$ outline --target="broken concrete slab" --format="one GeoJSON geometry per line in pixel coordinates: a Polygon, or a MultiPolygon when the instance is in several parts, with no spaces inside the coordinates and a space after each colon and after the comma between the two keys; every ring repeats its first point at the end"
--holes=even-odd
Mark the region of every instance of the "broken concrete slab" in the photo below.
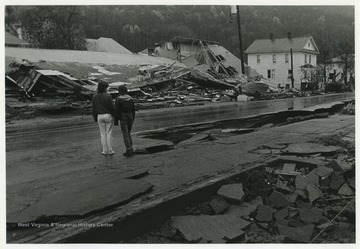
{"type": "Polygon", "coordinates": [[[233,230],[233,231],[232,235],[230,231],[225,235],[223,239],[227,242],[225,243],[232,243],[239,242],[239,241],[244,239],[246,234],[245,233],[245,232],[241,230],[237,231],[238,230],[233,230]]]}
{"type": "Polygon", "coordinates": [[[140,180],[122,179],[115,175],[114,175],[105,181],[98,181],[100,177],[94,176],[88,176],[87,181],[81,182],[77,181],[70,184],[64,185],[64,187],[46,195],[36,203],[30,206],[19,213],[7,218],[7,223],[14,223],[34,221],[41,217],[67,217],[71,216],[78,217],[84,216],[95,212],[104,210],[115,206],[122,205],[150,191],[154,186],[140,180]],[[61,205],[61,203],[66,203],[66,205],[61,205]]]}
{"type": "Polygon", "coordinates": [[[330,231],[334,228],[334,224],[331,222],[327,222],[322,224],[321,224],[316,227],[317,229],[322,230],[328,232],[326,231],[330,231]]]}
{"type": "Polygon", "coordinates": [[[253,132],[255,130],[252,128],[239,128],[237,129],[225,129],[221,130],[221,132],[226,133],[242,134],[249,133],[249,132],[253,132]]]}
{"type": "Polygon", "coordinates": [[[287,238],[292,241],[297,242],[302,242],[306,243],[310,242],[311,237],[313,232],[314,226],[315,225],[308,225],[294,228],[292,227],[280,225],[276,226],[278,227],[279,234],[287,238]]]}
{"type": "Polygon", "coordinates": [[[310,203],[312,203],[316,200],[323,196],[323,194],[321,190],[317,187],[313,185],[308,185],[307,184],[306,189],[308,192],[309,199],[310,203]]]}
{"type": "Polygon", "coordinates": [[[253,153],[261,155],[267,155],[272,154],[272,150],[268,148],[259,147],[261,148],[257,148],[248,152],[253,153]]]}
{"type": "Polygon", "coordinates": [[[306,176],[308,183],[314,186],[319,186],[319,176],[312,171],[313,172],[311,172],[308,174],[306,176]]]}
{"type": "Polygon", "coordinates": [[[274,211],[270,206],[264,205],[259,205],[257,211],[255,219],[259,222],[271,222],[273,218],[273,215],[274,211]]]}
{"type": "Polygon", "coordinates": [[[172,142],[168,141],[161,140],[145,139],[141,139],[143,140],[147,140],[145,144],[139,145],[135,147],[134,151],[138,154],[151,154],[166,151],[174,149],[174,145],[172,142]]]}
{"type": "Polygon", "coordinates": [[[244,220],[239,217],[237,217],[230,215],[218,215],[214,216],[204,215],[199,216],[182,216],[172,217],[170,224],[173,228],[177,229],[184,238],[185,239],[190,242],[197,242],[203,240],[214,243],[224,243],[228,240],[234,240],[234,238],[240,237],[244,234],[243,230],[250,226],[250,222],[244,220]]]}
{"type": "Polygon", "coordinates": [[[278,178],[276,185],[276,190],[286,193],[290,193],[292,192],[289,188],[284,182],[279,179],[278,178]]]}
{"type": "Polygon", "coordinates": [[[312,209],[306,208],[300,208],[299,210],[300,220],[307,224],[313,223],[317,223],[321,220],[322,216],[322,210],[318,208],[310,208],[312,209]]]}
{"type": "Polygon", "coordinates": [[[228,201],[232,203],[241,203],[243,199],[245,194],[243,190],[243,187],[241,183],[237,183],[239,184],[232,184],[224,185],[219,189],[217,193],[218,195],[223,197],[228,201]]]}
{"type": "Polygon", "coordinates": [[[306,176],[300,175],[299,175],[296,177],[295,184],[296,189],[305,189],[307,184],[308,184],[306,176]]]}
{"type": "Polygon", "coordinates": [[[333,168],[328,167],[324,166],[319,166],[319,167],[313,170],[312,172],[319,176],[320,177],[326,177],[330,175],[334,171],[333,168]]]}
{"type": "Polygon", "coordinates": [[[329,185],[330,181],[330,176],[326,176],[328,177],[320,177],[319,180],[319,185],[323,187],[327,187],[329,185]]]}
{"type": "Polygon", "coordinates": [[[263,202],[261,197],[257,197],[255,198],[249,202],[244,202],[238,205],[230,205],[230,206],[226,213],[227,215],[231,215],[241,217],[246,217],[251,215],[256,212],[257,209],[259,205],[263,205],[263,202]]]}
{"type": "Polygon", "coordinates": [[[304,189],[296,189],[294,193],[301,197],[302,198],[306,200],[309,198],[308,195],[308,191],[304,189]]]}
{"type": "Polygon", "coordinates": [[[278,225],[288,226],[289,224],[289,220],[287,219],[281,218],[277,218],[275,222],[276,227],[278,225]]]}
{"type": "Polygon", "coordinates": [[[297,208],[305,208],[309,209],[312,208],[312,203],[303,201],[298,201],[296,204],[297,208]]]}
{"type": "Polygon", "coordinates": [[[349,184],[344,183],[340,189],[338,190],[338,194],[340,195],[353,196],[354,194],[352,190],[348,185],[349,184]]]}
{"type": "Polygon", "coordinates": [[[290,204],[289,200],[286,197],[286,196],[281,193],[277,191],[273,191],[268,198],[269,203],[274,207],[278,209],[279,208],[288,207],[290,204]]]}
{"type": "Polygon", "coordinates": [[[296,167],[296,164],[292,163],[284,163],[282,170],[282,171],[287,172],[294,172],[296,167]]]}
{"type": "Polygon", "coordinates": [[[312,168],[316,168],[319,166],[326,165],[328,162],[324,159],[326,158],[318,157],[310,157],[312,158],[306,157],[301,157],[290,155],[282,155],[277,157],[271,162],[272,161],[268,162],[274,164],[274,163],[278,164],[280,162],[291,163],[296,164],[297,168],[308,167],[312,168]]]}
{"type": "Polygon", "coordinates": [[[195,143],[201,141],[205,140],[209,140],[209,133],[201,133],[197,134],[193,136],[189,139],[182,141],[178,143],[179,146],[183,145],[187,145],[195,143]]]}
{"type": "Polygon", "coordinates": [[[332,168],[335,172],[342,173],[349,169],[347,169],[343,167],[340,161],[336,160],[333,160],[327,164],[326,167],[332,168]]]}
{"type": "MultiPolygon", "coordinates": [[[[125,173],[123,169],[118,170],[116,169],[111,169],[113,170],[103,171],[105,172],[100,172],[96,175],[106,177],[106,176],[111,174],[112,175],[116,174],[120,176],[121,175],[123,179],[138,179],[148,175],[149,174],[149,170],[148,169],[144,170],[137,170],[125,171],[125,173]]],[[[72,183],[73,179],[72,181],[70,177],[70,180],[72,183]]]]}
{"type": "Polygon", "coordinates": [[[162,225],[160,229],[160,236],[168,238],[171,238],[175,236],[177,231],[169,225],[167,224],[163,225],[162,225]]]}
{"type": "Polygon", "coordinates": [[[348,179],[348,184],[351,188],[355,189],[355,177],[351,177],[353,178],[348,179]]]}
{"type": "Polygon", "coordinates": [[[263,146],[271,149],[280,149],[280,150],[285,148],[289,145],[285,144],[271,143],[267,143],[263,146]]]}
{"type": "Polygon", "coordinates": [[[296,165],[295,163],[284,163],[283,168],[280,170],[275,170],[275,174],[281,175],[285,175],[294,176],[299,175],[302,173],[300,172],[295,171],[296,165]]]}
{"type": "Polygon", "coordinates": [[[307,225],[302,222],[302,221],[299,220],[299,218],[294,218],[289,221],[289,226],[292,227],[296,227],[294,228],[298,227],[301,227],[305,225],[307,225]]]}
{"type": "Polygon", "coordinates": [[[281,150],[282,153],[287,154],[306,155],[313,154],[317,154],[319,153],[323,155],[331,154],[336,152],[340,150],[341,148],[337,146],[327,146],[319,144],[311,143],[297,143],[295,144],[291,144],[286,148],[281,150]]]}
{"type": "Polygon", "coordinates": [[[225,198],[217,197],[217,196],[210,200],[209,204],[211,208],[212,208],[215,213],[215,214],[219,214],[223,213],[229,208],[230,204],[223,199],[225,198]]]}
{"type": "Polygon", "coordinates": [[[296,192],[289,194],[285,195],[288,200],[289,200],[290,204],[295,203],[299,195],[297,192],[296,192]]]}
{"type": "Polygon", "coordinates": [[[319,186],[319,178],[316,174],[312,173],[308,173],[310,174],[304,176],[302,175],[298,175],[295,180],[295,185],[296,189],[306,189],[306,186],[311,185],[315,186],[319,186]]]}
{"type": "Polygon", "coordinates": [[[334,191],[338,191],[340,187],[344,184],[345,181],[342,175],[336,175],[334,173],[330,179],[330,181],[329,185],[330,189],[334,191]]]}
{"type": "Polygon", "coordinates": [[[290,218],[292,218],[298,214],[299,212],[297,208],[289,207],[288,210],[288,214],[290,218]]]}
{"type": "Polygon", "coordinates": [[[266,230],[267,228],[268,230],[269,224],[267,223],[258,223],[258,226],[261,228],[266,230]]]}
{"type": "Polygon", "coordinates": [[[289,210],[287,206],[286,208],[284,208],[275,213],[274,216],[277,219],[282,219],[286,218],[289,214],[289,210]]]}

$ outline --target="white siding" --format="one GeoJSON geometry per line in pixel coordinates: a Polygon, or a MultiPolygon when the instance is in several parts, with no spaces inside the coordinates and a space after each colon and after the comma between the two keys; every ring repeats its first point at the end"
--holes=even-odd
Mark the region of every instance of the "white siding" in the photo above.
{"type": "MultiPolygon", "coordinates": [[[[252,54],[248,54],[248,65],[254,69],[265,78],[268,78],[268,70],[275,70],[275,82],[284,86],[288,83],[291,87],[291,81],[288,77],[289,75],[288,73],[291,68],[291,57],[290,53],[276,53],[276,63],[273,63],[273,53],[252,54]],[[289,54],[289,61],[287,64],[285,61],[285,54],[289,54]],[[260,55],[260,63],[257,63],[257,55],[260,55]]],[[[293,57],[294,79],[294,88],[300,89],[301,70],[301,66],[305,64],[305,53],[301,52],[293,52],[293,57]]],[[[317,64],[317,54],[311,54],[311,64],[315,67],[317,64]]]]}
{"type": "Polygon", "coordinates": [[[316,51],[315,47],[312,41],[311,40],[310,38],[303,48],[304,49],[312,51],[316,51]]]}

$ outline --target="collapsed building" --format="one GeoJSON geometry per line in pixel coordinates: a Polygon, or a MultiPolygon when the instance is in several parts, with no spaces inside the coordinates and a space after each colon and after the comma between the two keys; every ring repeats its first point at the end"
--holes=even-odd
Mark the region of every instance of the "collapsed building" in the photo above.
{"type": "Polygon", "coordinates": [[[238,92],[245,94],[241,100],[249,100],[248,95],[260,99],[267,95],[269,91],[276,89],[264,79],[254,70],[247,65],[245,75],[241,73],[241,61],[217,42],[181,37],[175,37],[169,42],[159,42],[154,48],[146,50],[146,54],[133,54],[111,39],[103,38],[88,41],[90,48],[86,51],[37,49],[29,48],[5,47],[5,66],[6,98],[30,99],[35,100],[57,99],[61,102],[83,101],[88,103],[96,89],[99,81],[106,81],[110,84],[109,93],[116,97],[118,93],[117,86],[126,84],[130,93],[135,99],[136,105],[140,109],[204,104],[206,102],[237,100],[238,92]]]}

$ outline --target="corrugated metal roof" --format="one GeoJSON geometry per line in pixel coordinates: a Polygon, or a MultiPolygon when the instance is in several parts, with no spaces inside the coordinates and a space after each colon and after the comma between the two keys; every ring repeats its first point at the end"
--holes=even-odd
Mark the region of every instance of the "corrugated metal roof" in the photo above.
{"type": "Polygon", "coordinates": [[[29,45],[29,43],[15,36],[8,32],[5,32],[5,45],[16,45],[25,46],[29,45]]]}
{"type": "Polygon", "coordinates": [[[99,39],[86,39],[87,43],[86,44],[87,50],[90,51],[106,52],[115,53],[132,54],[132,52],[111,38],[100,37],[99,39]]]}
{"type": "Polygon", "coordinates": [[[294,52],[305,52],[319,54],[319,51],[312,37],[310,36],[308,37],[288,38],[276,39],[270,40],[272,39],[260,39],[256,40],[247,48],[245,52],[249,54],[254,53],[270,53],[289,52],[291,48],[292,48],[294,52]],[[311,50],[307,50],[303,48],[310,39],[315,48],[315,51],[311,50]]]}

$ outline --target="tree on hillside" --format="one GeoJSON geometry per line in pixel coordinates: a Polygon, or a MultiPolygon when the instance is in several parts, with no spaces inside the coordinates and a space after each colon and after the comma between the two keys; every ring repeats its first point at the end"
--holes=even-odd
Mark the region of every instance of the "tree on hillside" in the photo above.
{"type": "Polygon", "coordinates": [[[342,39],[338,42],[337,48],[337,52],[338,56],[337,57],[339,61],[339,65],[343,72],[342,76],[344,81],[344,84],[347,85],[348,81],[348,74],[349,72],[351,77],[354,72],[355,64],[354,49],[354,45],[353,40],[349,39],[345,34],[342,39]]]}
{"type": "Polygon", "coordinates": [[[316,28],[316,32],[314,34],[314,38],[317,45],[320,51],[320,54],[318,59],[318,63],[322,71],[323,78],[322,82],[326,83],[327,72],[331,69],[332,65],[332,60],[334,56],[334,53],[335,39],[333,36],[333,32],[332,32],[330,24],[327,23],[326,17],[323,15],[318,18],[318,19],[315,24],[316,28]]]}
{"type": "Polygon", "coordinates": [[[21,23],[22,27],[24,30],[24,36],[29,43],[34,47],[52,49],[73,49],[82,50],[86,49],[86,44],[85,35],[83,31],[83,19],[81,8],[77,6],[34,6],[28,7],[22,6],[17,8],[17,18],[21,23]]]}

